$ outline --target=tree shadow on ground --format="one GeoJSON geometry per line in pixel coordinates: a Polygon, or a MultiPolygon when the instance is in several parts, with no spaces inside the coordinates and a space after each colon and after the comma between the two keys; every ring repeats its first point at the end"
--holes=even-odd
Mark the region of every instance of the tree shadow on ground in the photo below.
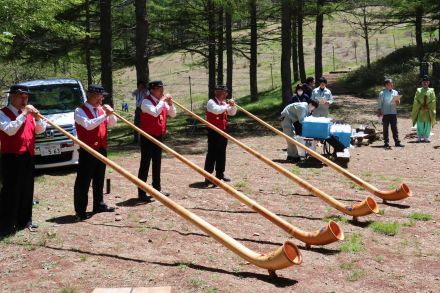
{"type": "MultiPolygon", "coordinates": [[[[164,229],[157,227],[145,226],[146,228],[162,232],[169,232],[176,233],[180,235],[185,237],[190,236],[195,236],[199,237],[210,238],[210,236],[208,235],[195,232],[183,232],[178,230],[172,229],[164,229]]],[[[283,244],[282,243],[270,241],[252,239],[244,238],[237,238],[233,237],[234,239],[238,241],[249,242],[260,244],[264,244],[276,246],[280,246],[283,244]]],[[[84,221],[83,223],[96,226],[102,226],[118,228],[137,228],[136,226],[118,225],[106,223],[95,223],[88,221],[84,221]]]]}
{"type": "MultiPolygon", "coordinates": [[[[227,210],[209,209],[205,208],[196,207],[192,208],[187,208],[190,210],[198,210],[212,212],[229,213],[236,214],[257,214],[257,212],[251,211],[245,211],[227,210]]],[[[322,218],[310,217],[304,216],[292,215],[276,214],[277,216],[291,218],[298,218],[312,220],[322,220],[322,218]]]]}

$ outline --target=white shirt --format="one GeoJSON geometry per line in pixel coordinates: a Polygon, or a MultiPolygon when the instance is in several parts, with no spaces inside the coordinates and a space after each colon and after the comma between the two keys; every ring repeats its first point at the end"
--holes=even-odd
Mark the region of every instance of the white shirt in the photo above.
{"type": "MultiPolygon", "coordinates": [[[[12,121],[11,120],[3,111],[0,111],[0,130],[4,131],[8,136],[14,136],[26,120],[26,116],[23,114],[18,115],[18,109],[11,105],[8,105],[7,108],[11,110],[17,117],[16,120],[12,121]]],[[[38,120],[37,122],[34,118],[35,126],[35,134],[39,134],[44,132],[46,128],[46,122],[42,119],[38,120]]]]}
{"type": "Polygon", "coordinates": [[[84,105],[88,108],[95,118],[91,119],[90,120],[84,111],[81,107],[76,108],[74,115],[74,119],[76,123],[77,123],[83,127],[87,130],[91,130],[97,127],[104,121],[107,119],[107,126],[111,128],[115,126],[117,122],[117,118],[114,114],[107,116],[104,114],[97,116],[98,115],[98,108],[101,108],[101,106],[95,108],[90,104],[86,101],[84,105]],[[96,109],[97,110],[95,113],[94,109],[96,109]]]}
{"type": "Polygon", "coordinates": [[[236,115],[237,109],[235,106],[231,106],[228,104],[221,105],[220,101],[216,98],[212,99],[210,99],[207,104],[207,111],[217,115],[220,114],[221,114],[226,111],[228,115],[232,116],[236,115]],[[215,99],[217,102],[217,103],[213,100],[215,99]]]}
{"type": "Polygon", "coordinates": [[[174,104],[170,107],[167,102],[162,101],[151,95],[149,96],[157,103],[156,107],[149,99],[145,98],[142,102],[141,107],[142,112],[147,113],[153,116],[153,117],[157,117],[160,115],[162,111],[164,106],[166,107],[167,111],[167,115],[173,118],[176,116],[176,109],[174,104]]]}

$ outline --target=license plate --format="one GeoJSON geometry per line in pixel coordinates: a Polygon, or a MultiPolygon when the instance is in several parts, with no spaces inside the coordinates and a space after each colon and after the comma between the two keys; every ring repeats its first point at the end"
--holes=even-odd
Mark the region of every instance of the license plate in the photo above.
{"type": "Polygon", "coordinates": [[[61,154],[61,149],[60,145],[48,145],[46,146],[40,146],[40,150],[41,156],[46,156],[57,155],[61,154]]]}

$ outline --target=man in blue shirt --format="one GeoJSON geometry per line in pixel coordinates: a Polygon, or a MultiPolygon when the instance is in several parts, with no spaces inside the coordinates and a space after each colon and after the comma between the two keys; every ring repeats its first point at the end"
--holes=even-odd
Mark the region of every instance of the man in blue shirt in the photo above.
{"type": "Polygon", "coordinates": [[[334,102],[334,99],[330,90],[326,87],[327,83],[327,81],[325,77],[321,77],[319,80],[319,87],[315,88],[312,92],[312,96],[310,98],[313,100],[317,100],[319,103],[320,107],[315,110],[312,115],[315,117],[328,117],[329,113],[329,109],[330,105],[334,102]]]}
{"type": "Polygon", "coordinates": [[[384,84],[385,88],[379,93],[378,106],[378,116],[381,117],[382,115],[384,142],[384,147],[389,149],[389,126],[391,126],[391,129],[396,148],[397,147],[405,147],[401,143],[398,136],[397,119],[397,106],[400,105],[400,99],[394,97],[398,96],[398,92],[393,89],[393,81],[390,79],[385,79],[384,84]]]}

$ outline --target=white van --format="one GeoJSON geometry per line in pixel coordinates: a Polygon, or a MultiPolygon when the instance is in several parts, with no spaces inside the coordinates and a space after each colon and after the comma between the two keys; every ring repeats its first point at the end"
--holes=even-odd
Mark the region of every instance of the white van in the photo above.
{"type": "MultiPolygon", "coordinates": [[[[30,90],[29,103],[36,107],[43,115],[73,135],[77,136],[74,119],[74,113],[75,109],[86,101],[86,95],[85,90],[82,84],[78,79],[59,79],[37,80],[22,82],[17,85],[26,86],[30,90]]],[[[35,159],[35,168],[39,169],[73,165],[78,164],[79,153],[78,155],[79,146],[60,132],[48,125],[45,132],[36,136],[35,159]]]]}

